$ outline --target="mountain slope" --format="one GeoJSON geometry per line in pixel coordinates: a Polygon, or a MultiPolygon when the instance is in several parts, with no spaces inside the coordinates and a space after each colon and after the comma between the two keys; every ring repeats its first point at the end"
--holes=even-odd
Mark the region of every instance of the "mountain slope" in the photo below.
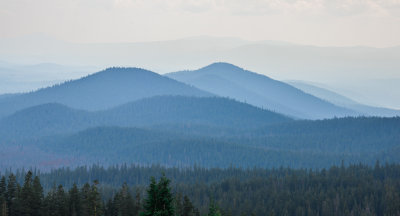
{"type": "Polygon", "coordinates": [[[340,117],[359,114],[351,110],[336,106],[328,102],[322,100],[316,97],[305,93],[285,83],[275,80],[263,75],[251,72],[227,63],[215,63],[198,70],[192,71],[184,71],[165,74],[169,77],[215,94],[221,96],[233,98],[240,101],[244,101],[255,106],[262,107],[299,118],[314,119],[340,117]]]}
{"type": "Polygon", "coordinates": [[[262,125],[291,121],[291,119],[280,114],[258,108],[245,103],[238,102],[232,99],[213,97],[207,97],[200,98],[194,97],[172,96],[156,96],[151,98],[147,98],[120,106],[116,108],[99,113],[109,122],[114,122],[119,125],[125,126],[129,126],[169,124],[188,124],[236,128],[246,129],[251,128],[256,128],[262,125]]]}
{"type": "Polygon", "coordinates": [[[94,115],[95,114],[85,111],[72,109],[64,105],[53,103],[48,103],[35,106],[24,109],[17,112],[0,120],[0,137],[4,140],[15,140],[33,137],[37,137],[56,134],[61,134],[75,132],[98,124],[94,115]]]}
{"type": "Polygon", "coordinates": [[[72,109],[62,105],[53,103],[40,105],[32,107],[19,111],[12,115],[0,120],[0,138],[13,140],[21,138],[37,137],[76,132],[90,127],[99,126],[147,127],[169,125],[185,125],[193,127],[197,125],[213,128],[252,129],[270,124],[291,121],[291,119],[282,115],[255,107],[247,104],[224,98],[210,97],[160,96],[154,96],[156,97],[146,98],[103,111],[90,112],[72,109]]]}
{"type": "Polygon", "coordinates": [[[312,84],[301,81],[288,81],[289,84],[305,92],[330,102],[339,106],[345,107],[359,112],[365,115],[374,116],[392,117],[396,116],[400,116],[400,110],[397,110],[379,107],[370,106],[359,103],[351,99],[332,91],[316,86],[312,84]]]}
{"type": "MultiPolygon", "coordinates": [[[[42,139],[36,142],[36,143],[44,152],[59,155],[59,157],[67,157],[76,164],[105,164],[109,165],[113,164],[132,163],[144,165],[159,164],[170,166],[184,167],[198,165],[202,167],[218,167],[222,168],[231,166],[250,167],[256,166],[261,167],[269,167],[283,155],[272,151],[268,151],[248,146],[225,142],[220,140],[191,137],[182,137],[155,131],[132,128],[98,127],[100,128],[93,128],[68,136],[60,136],[42,139]]],[[[287,153],[285,158],[289,158],[295,154],[287,153]]]]}
{"type": "Polygon", "coordinates": [[[58,103],[66,105],[73,108],[88,110],[97,110],[106,109],[136,100],[157,95],[175,95],[198,96],[211,96],[211,94],[150,71],[137,68],[110,68],[105,70],[80,79],[67,82],[33,92],[0,99],[0,118],[10,114],[18,110],[36,105],[47,103],[58,103]]]}
{"type": "Polygon", "coordinates": [[[33,143],[45,153],[55,154],[61,157],[72,157],[72,162],[84,164],[98,164],[109,165],[119,163],[151,164],[158,163],[168,166],[189,166],[198,165],[202,167],[227,167],[231,166],[250,167],[271,167],[322,168],[341,163],[363,163],[371,165],[375,164],[377,160],[384,163],[400,162],[398,155],[400,134],[400,118],[349,118],[314,121],[295,121],[273,125],[250,132],[235,134],[219,137],[191,136],[179,135],[151,129],[111,127],[101,127],[91,128],[71,135],[57,136],[40,139],[33,143]]]}

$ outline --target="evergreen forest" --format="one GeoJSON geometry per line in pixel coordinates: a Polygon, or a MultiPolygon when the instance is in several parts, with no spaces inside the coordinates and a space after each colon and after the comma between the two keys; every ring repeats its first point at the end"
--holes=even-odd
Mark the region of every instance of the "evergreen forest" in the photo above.
{"type": "Polygon", "coordinates": [[[189,216],[206,215],[210,216],[275,215],[374,215],[382,216],[391,215],[400,215],[400,166],[392,164],[380,165],[378,161],[373,167],[360,164],[347,166],[342,165],[319,170],[285,168],[273,169],[262,169],[258,168],[248,169],[233,168],[221,169],[208,169],[197,167],[182,169],[157,166],[143,167],[135,165],[104,168],[100,166],[56,169],[42,174],[39,170],[18,170],[14,172],[8,170],[1,176],[0,187],[1,216],[37,215],[44,216],[50,215],[115,216],[189,216]]]}

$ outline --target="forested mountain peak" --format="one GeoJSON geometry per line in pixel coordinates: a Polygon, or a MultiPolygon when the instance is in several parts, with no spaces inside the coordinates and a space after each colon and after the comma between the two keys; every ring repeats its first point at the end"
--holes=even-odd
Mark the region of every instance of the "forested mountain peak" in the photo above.
{"type": "Polygon", "coordinates": [[[244,71],[244,69],[235,65],[231,64],[232,63],[222,62],[215,62],[200,69],[201,71],[214,70],[221,70],[238,71],[244,71]]]}
{"type": "MultiPolygon", "coordinates": [[[[274,81],[272,79],[265,75],[259,74],[245,69],[230,63],[224,62],[216,62],[201,68],[197,70],[188,70],[177,72],[173,72],[166,75],[174,78],[175,75],[179,75],[180,78],[183,78],[181,73],[185,73],[184,75],[188,77],[194,78],[195,77],[207,75],[216,75],[225,78],[227,78],[223,76],[235,76],[235,77],[233,77],[234,80],[236,76],[238,76],[237,78],[245,78],[247,79],[252,77],[256,79],[266,79],[272,81],[274,81]]],[[[247,80],[242,80],[245,81],[247,80]]]]}
{"type": "Polygon", "coordinates": [[[135,117],[137,123],[139,119],[143,119],[143,124],[149,124],[153,122],[162,123],[194,123],[210,125],[217,125],[227,127],[244,127],[245,125],[250,128],[262,125],[274,123],[291,121],[292,119],[278,113],[263,109],[228,98],[212,97],[200,97],[174,96],[155,96],[128,103],[105,112],[112,119],[120,119],[122,123],[123,121],[135,117]]]}
{"type": "Polygon", "coordinates": [[[134,101],[112,108],[102,111],[98,111],[92,112],[70,108],[64,105],[55,103],[48,103],[27,108],[8,116],[0,121],[0,139],[9,139],[14,140],[17,138],[38,137],[64,133],[76,132],[83,129],[96,126],[150,127],[152,126],[167,125],[179,126],[186,125],[208,127],[212,128],[219,127],[233,129],[247,129],[261,127],[269,124],[287,122],[293,120],[286,116],[246,104],[238,102],[232,99],[213,97],[195,97],[171,95],[165,96],[155,96],[134,101]]]}
{"type": "Polygon", "coordinates": [[[349,116],[356,116],[360,114],[349,109],[343,108],[306,93],[290,85],[280,81],[272,79],[265,75],[246,70],[228,63],[218,62],[196,70],[175,72],[165,75],[177,80],[194,86],[205,91],[213,93],[220,96],[233,98],[239,101],[245,102],[260,107],[265,108],[294,117],[305,119],[318,119],[349,116]]]}
{"type": "Polygon", "coordinates": [[[101,76],[108,76],[117,77],[121,78],[121,76],[129,76],[129,78],[135,78],[135,76],[147,76],[156,77],[161,79],[165,79],[165,77],[161,76],[160,75],[156,73],[142,68],[134,67],[110,67],[103,70],[87,76],[82,79],[89,79],[101,76]]]}
{"type": "Polygon", "coordinates": [[[144,69],[136,68],[125,68],[113,67],[87,76],[80,79],[68,81],[60,84],[45,88],[32,92],[8,97],[4,98],[0,98],[0,118],[11,114],[18,110],[37,105],[47,103],[58,103],[66,105],[73,108],[88,110],[99,110],[106,109],[136,100],[157,95],[175,95],[196,96],[200,97],[205,96],[211,96],[212,94],[153,72],[144,69]]]}
{"type": "Polygon", "coordinates": [[[14,120],[17,118],[27,118],[27,115],[41,117],[39,118],[46,117],[52,117],[65,115],[71,113],[85,113],[85,111],[78,110],[72,109],[64,105],[57,103],[44,103],[46,104],[42,104],[34,106],[18,111],[11,115],[5,118],[4,120],[12,119],[14,120]]]}

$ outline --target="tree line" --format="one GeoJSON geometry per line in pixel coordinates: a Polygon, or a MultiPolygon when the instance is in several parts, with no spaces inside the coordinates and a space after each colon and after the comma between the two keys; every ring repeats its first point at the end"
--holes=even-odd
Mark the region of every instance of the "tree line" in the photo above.
{"type": "Polygon", "coordinates": [[[400,215],[400,165],[394,164],[381,165],[377,162],[374,167],[364,165],[334,166],[328,169],[316,170],[282,168],[278,169],[209,169],[199,168],[185,169],[154,167],[123,167],[106,169],[96,166],[85,170],[81,168],[54,170],[50,173],[30,172],[10,172],[2,176],[0,182],[0,216],[51,215],[148,216],[152,215],[173,216],[183,216],[212,215],[231,216],[254,215],[258,216],[271,215],[302,215],[306,216],[321,215],[374,215],[383,216],[400,215]],[[80,178],[80,183],[67,183],[80,178]],[[89,179],[95,177],[102,177],[97,180],[89,179]],[[82,183],[83,179],[90,183],[82,183]],[[126,178],[126,182],[119,184],[126,178]],[[19,180],[23,174],[23,179],[19,180]]]}
{"type": "MultiPolygon", "coordinates": [[[[183,196],[179,193],[173,194],[170,185],[170,181],[164,174],[158,182],[153,176],[150,181],[145,199],[142,199],[139,191],[133,196],[125,182],[120,189],[111,198],[106,201],[103,199],[98,187],[99,183],[96,179],[92,184],[86,183],[80,188],[75,184],[68,190],[61,185],[54,187],[45,195],[38,176],[33,176],[32,172],[28,171],[25,177],[23,185],[18,184],[15,175],[11,174],[7,178],[3,175],[0,181],[0,215],[3,216],[140,216],[200,216],[199,210],[195,207],[187,196],[183,196]]],[[[220,214],[215,204],[213,204],[208,215],[212,216],[220,214]]]]}

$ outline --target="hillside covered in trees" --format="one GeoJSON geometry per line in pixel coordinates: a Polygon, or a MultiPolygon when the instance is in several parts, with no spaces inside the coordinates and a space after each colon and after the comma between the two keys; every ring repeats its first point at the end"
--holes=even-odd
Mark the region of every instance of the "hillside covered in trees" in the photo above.
{"type": "MultiPolygon", "coordinates": [[[[127,163],[132,163],[145,165],[160,164],[167,166],[190,167],[195,165],[209,168],[218,167],[225,168],[230,166],[243,167],[277,168],[282,166],[296,168],[327,168],[333,165],[339,165],[343,160],[345,164],[362,163],[372,165],[378,160],[390,163],[399,163],[400,143],[400,118],[374,118],[370,117],[350,118],[343,118],[315,121],[300,121],[286,120],[283,116],[280,123],[263,123],[261,116],[256,109],[253,117],[249,114],[247,120],[230,118],[228,122],[223,122],[224,114],[217,118],[210,114],[201,119],[208,124],[196,124],[196,116],[187,115],[183,113],[179,118],[177,111],[177,118],[187,120],[176,123],[172,120],[164,124],[144,125],[140,127],[126,127],[116,126],[92,127],[71,133],[62,133],[57,127],[41,128],[40,124],[31,123],[31,133],[25,132],[35,137],[22,139],[18,136],[11,140],[2,142],[4,156],[2,161],[1,168],[39,166],[44,169],[66,166],[86,165],[95,163],[106,166],[127,163]],[[38,136],[37,130],[54,135],[38,136]],[[260,127],[252,129],[251,122],[260,127]],[[61,134],[54,133],[53,129],[61,134]]],[[[82,125],[71,126],[71,130],[76,130],[82,125]]],[[[114,116],[114,122],[123,121],[114,116]]],[[[164,120],[152,117],[157,122],[164,120]]],[[[222,113],[230,115],[228,110],[222,113]]],[[[24,132],[16,130],[8,133],[16,132],[24,132]]],[[[126,119],[131,118],[127,114],[126,119]]],[[[67,125],[71,122],[65,121],[67,125]]]]}
{"type": "Polygon", "coordinates": [[[169,77],[222,97],[228,97],[260,107],[279,112],[291,116],[302,119],[318,119],[351,116],[356,116],[361,114],[355,111],[335,105],[327,101],[306,93],[292,86],[280,81],[273,79],[262,74],[252,72],[228,63],[218,62],[193,71],[182,71],[165,74],[169,77]]]}
{"type": "Polygon", "coordinates": [[[0,118],[7,116],[17,111],[34,106],[49,103],[58,103],[78,109],[93,110],[101,110],[121,105],[136,100],[159,95],[172,95],[195,96],[201,97],[206,96],[213,96],[213,94],[195,88],[185,84],[150,71],[139,68],[124,68],[112,67],[79,79],[69,81],[56,85],[27,93],[11,95],[7,97],[0,98],[0,118]]]}
{"type": "Polygon", "coordinates": [[[241,87],[232,92],[235,88],[216,82],[209,82],[211,93],[205,91],[150,71],[136,68],[110,68],[82,78],[28,93],[15,94],[0,98],[0,142],[1,152],[0,171],[10,168],[39,167],[44,170],[68,166],[74,167],[82,165],[96,164],[110,166],[126,163],[130,164],[147,165],[159,164],[172,167],[187,167],[198,166],[208,168],[247,167],[270,168],[286,167],[318,169],[338,165],[343,161],[344,165],[360,163],[372,165],[378,160],[384,163],[400,163],[400,117],[346,117],[316,120],[301,120],[308,115],[299,116],[285,112],[279,105],[301,112],[313,113],[315,109],[319,110],[312,119],[327,116],[344,116],[351,115],[347,111],[305,93],[289,85],[226,63],[216,63],[196,71],[186,71],[168,75],[184,77],[185,81],[207,77],[213,80],[215,75],[234,84],[242,80],[241,87]],[[264,104],[255,104],[254,97],[263,97],[259,102],[264,104]],[[216,94],[220,90],[226,90],[227,94],[216,94]],[[272,108],[264,105],[277,106],[272,108]]]}

